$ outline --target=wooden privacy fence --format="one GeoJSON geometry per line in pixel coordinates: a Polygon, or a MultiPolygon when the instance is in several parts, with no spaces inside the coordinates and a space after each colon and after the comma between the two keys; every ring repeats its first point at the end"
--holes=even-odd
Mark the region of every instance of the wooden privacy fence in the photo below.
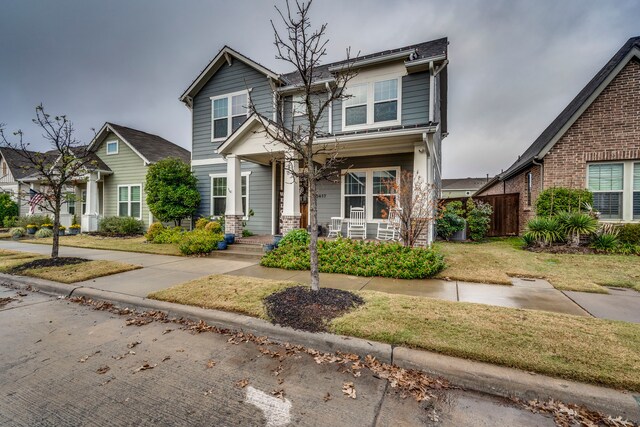
{"type": "MultiPolygon", "coordinates": [[[[502,194],[483,196],[479,196],[473,197],[473,200],[487,203],[492,206],[493,211],[491,219],[490,226],[487,237],[514,236],[519,234],[519,193],[510,193],[508,194],[502,194]]],[[[443,199],[442,202],[445,204],[454,201],[461,201],[465,210],[468,197],[462,198],[443,199]]]]}

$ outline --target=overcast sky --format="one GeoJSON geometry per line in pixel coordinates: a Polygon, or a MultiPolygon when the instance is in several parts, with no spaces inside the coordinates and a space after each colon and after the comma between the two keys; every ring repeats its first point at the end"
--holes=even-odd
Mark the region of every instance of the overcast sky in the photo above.
{"type": "MultiPolygon", "coordinates": [[[[342,59],[347,45],[357,52],[369,53],[443,37],[449,37],[449,137],[443,141],[443,174],[444,178],[493,175],[511,164],[630,36],[640,35],[640,1],[533,0],[529,1],[464,1],[315,0],[312,19],[318,24],[327,21],[330,41],[328,62],[342,59]]],[[[36,146],[41,140],[39,131],[31,122],[35,106],[42,101],[51,114],[67,114],[74,122],[80,138],[88,142],[94,129],[109,121],[157,134],[190,150],[190,112],[177,98],[225,43],[277,72],[292,71],[274,59],[273,37],[269,19],[276,18],[273,1],[135,0],[0,0],[0,121],[10,130],[21,128],[36,146]]]]}

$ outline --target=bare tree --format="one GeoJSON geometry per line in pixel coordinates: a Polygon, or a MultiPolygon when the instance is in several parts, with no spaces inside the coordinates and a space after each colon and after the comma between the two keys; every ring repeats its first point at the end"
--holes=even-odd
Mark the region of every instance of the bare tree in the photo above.
{"type": "Polygon", "coordinates": [[[298,180],[308,196],[308,202],[310,222],[310,261],[311,289],[319,290],[319,277],[317,244],[318,240],[317,197],[316,187],[318,180],[336,180],[336,166],[342,161],[338,158],[339,146],[338,141],[329,139],[320,128],[321,119],[329,112],[329,106],[334,102],[348,97],[344,90],[347,84],[355,75],[350,58],[350,49],[347,49],[347,56],[343,66],[328,79],[321,77],[319,68],[326,53],[326,47],[329,41],[326,35],[327,23],[323,24],[317,29],[312,29],[309,12],[312,1],[306,2],[296,1],[294,6],[287,1],[286,11],[276,8],[284,26],[284,31],[280,33],[272,20],[277,53],[276,58],[285,62],[293,67],[297,76],[299,100],[294,101],[304,117],[299,123],[292,122],[291,126],[285,127],[282,117],[275,123],[261,116],[251,101],[250,110],[261,122],[264,130],[275,147],[285,147],[287,157],[301,164],[300,168],[290,166],[293,162],[284,162],[290,176],[298,180]],[[321,142],[317,138],[325,136],[321,142]]]}
{"type": "Polygon", "coordinates": [[[86,175],[90,167],[96,165],[94,158],[84,145],[75,139],[73,123],[64,115],[50,117],[41,104],[36,107],[36,118],[32,120],[43,132],[42,136],[48,142],[51,149],[45,153],[30,151],[30,144],[23,139],[23,131],[19,130],[13,133],[18,141],[8,141],[4,129],[4,125],[0,124],[0,143],[13,150],[24,159],[26,164],[25,168],[41,185],[40,194],[41,200],[39,204],[40,208],[53,214],[54,218],[53,227],[53,242],[51,254],[52,258],[58,258],[59,248],[60,210],[67,197],[65,190],[77,180],[86,175]]]}
{"type": "Polygon", "coordinates": [[[403,171],[398,179],[384,180],[383,184],[386,188],[387,195],[381,195],[377,198],[386,205],[387,210],[383,211],[383,217],[387,217],[391,209],[396,209],[400,220],[400,237],[405,246],[413,247],[429,232],[428,228],[429,224],[435,221],[438,210],[438,200],[436,196],[435,186],[424,183],[420,175],[414,176],[410,171],[403,171]]]}

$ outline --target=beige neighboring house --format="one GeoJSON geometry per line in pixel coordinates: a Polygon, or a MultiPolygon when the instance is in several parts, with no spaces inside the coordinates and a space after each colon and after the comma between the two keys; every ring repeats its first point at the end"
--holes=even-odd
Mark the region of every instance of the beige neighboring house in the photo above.
{"type": "Polygon", "coordinates": [[[468,197],[470,197],[483,186],[488,183],[489,179],[488,177],[486,178],[466,178],[442,179],[441,199],[468,197]]]}
{"type": "MultiPolygon", "coordinates": [[[[84,232],[97,231],[100,218],[115,216],[128,216],[142,220],[146,229],[154,220],[146,203],[145,184],[148,166],[160,160],[171,157],[190,163],[190,152],[157,135],[107,122],[103,126],[87,148],[94,155],[93,164],[89,169],[87,174],[77,179],[68,189],[68,197],[63,205],[60,223],[69,227],[75,214],[84,232]]],[[[22,187],[22,192],[28,196],[29,188],[40,190],[37,176],[31,175],[17,179],[22,187]]],[[[22,200],[21,215],[26,215],[29,209],[28,200],[22,200]]],[[[39,209],[35,212],[47,214],[39,209]]]]}
{"type": "Polygon", "coordinates": [[[15,150],[7,147],[0,147],[0,193],[9,193],[13,199],[20,207],[19,211],[21,216],[27,215],[29,208],[24,196],[25,190],[28,194],[29,186],[20,181],[31,173],[28,161],[15,150]]]}

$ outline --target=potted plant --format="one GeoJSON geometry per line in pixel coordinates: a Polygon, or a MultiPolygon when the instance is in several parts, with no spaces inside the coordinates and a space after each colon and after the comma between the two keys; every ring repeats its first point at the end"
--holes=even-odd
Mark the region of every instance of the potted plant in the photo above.
{"type": "Polygon", "coordinates": [[[278,246],[280,241],[282,240],[283,236],[284,235],[279,234],[277,234],[273,236],[273,244],[276,248],[278,246]]]}
{"type": "Polygon", "coordinates": [[[27,232],[27,234],[32,235],[36,232],[38,228],[37,225],[33,224],[29,224],[26,226],[27,232]]]}
{"type": "Polygon", "coordinates": [[[217,243],[217,249],[220,250],[226,250],[227,248],[227,242],[224,240],[222,240],[217,243]]]}
{"type": "Polygon", "coordinates": [[[68,234],[71,235],[76,235],[80,233],[81,227],[79,224],[72,224],[68,229],[68,234]]]}
{"type": "Polygon", "coordinates": [[[42,226],[40,227],[45,228],[51,230],[53,230],[53,224],[47,222],[47,223],[42,224],[42,226]]]}
{"type": "Polygon", "coordinates": [[[275,248],[275,246],[272,242],[271,244],[265,244],[263,247],[265,253],[267,253],[271,251],[275,248]]]}
{"type": "Polygon", "coordinates": [[[225,233],[224,235],[224,239],[227,244],[229,245],[234,243],[235,241],[235,234],[233,233],[225,233]]]}
{"type": "Polygon", "coordinates": [[[60,236],[64,236],[65,234],[66,227],[61,225],[59,226],[58,235],[60,236]]]}

